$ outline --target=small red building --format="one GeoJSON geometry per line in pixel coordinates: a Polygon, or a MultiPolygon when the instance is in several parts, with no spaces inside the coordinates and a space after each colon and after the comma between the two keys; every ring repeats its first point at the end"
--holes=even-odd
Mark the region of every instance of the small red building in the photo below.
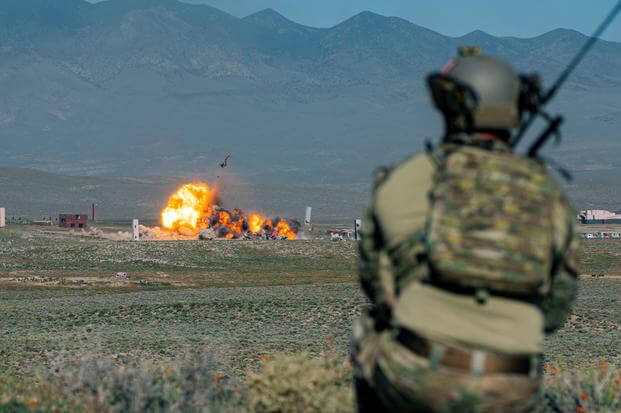
{"type": "Polygon", "coordinates": [[[66,228],[87,228],[88,222],[88,214],[59,214],[59,227],[66,228]]]}

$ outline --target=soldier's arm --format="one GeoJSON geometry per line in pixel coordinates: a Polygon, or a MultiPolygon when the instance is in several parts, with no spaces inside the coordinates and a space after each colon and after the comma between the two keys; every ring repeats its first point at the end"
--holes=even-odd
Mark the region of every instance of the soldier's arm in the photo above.
{"type": "Polygon", "coordinates": [[[373,305],[371,309],[370,314],[373,318],[378,329],[380,329],[389,321],[391,313],[391,309],[394,302],[394,289],[390,269],[390,261],[386,252],[383,248],[383,242],[381,229],[375,216],[373,205],[370,206],[363,219],[362,239],[359,245],[359,276],[362,289],[365,293],[373,305]]]}
{"type": "Polygon", "coordinates": [[[580,249],[580,241],[576,235],[575,226],[573,222],[573,217],[570,210],[569,219],[566,248],[561,252],[560,263],[556,274],[554,274],[550,294],[544,299],[542,308],[545,315],[545,329],[546,333],[551,333],[562,326],[571,313],[572,307],[576,298],[578,286],[578,261],[580,249]]]}
{"type": "Polygon", "coordinates": [[[378,275],[379,269],[380,243],[377,225],[372,206],[370,206],[367,210],[363,219],[361,234],[362,236],[361,241],[358,246],[359,250],[359,266],[358,271],[362,289],[373,304],[377,304],[378,300],[381,300],[379,288],[379,280],[378,275]]]}

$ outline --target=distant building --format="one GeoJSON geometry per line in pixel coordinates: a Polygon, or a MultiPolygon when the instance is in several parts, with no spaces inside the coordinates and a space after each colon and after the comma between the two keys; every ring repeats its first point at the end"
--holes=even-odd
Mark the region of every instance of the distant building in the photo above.
{"type": "Polygon", "coordinates": [[[59,214],[59,227],[66,228],[87,228],[88,224],[88,214],[59,214]]]}
{"type": "Polygon", "coordinates": [[[583,224],[621,224],[621,211],[613,212],[605,210],[584,210],[579,213],[578,217],[579,221],[583,224]]]}

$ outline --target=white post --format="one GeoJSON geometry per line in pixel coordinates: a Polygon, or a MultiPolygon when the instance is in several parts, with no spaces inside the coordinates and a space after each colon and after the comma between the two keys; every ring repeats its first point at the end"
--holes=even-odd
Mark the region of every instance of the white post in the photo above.
{"type": "Polygon", "coordinates": [[[361,240],[361,231],[362,223],[361,219],[356,219],[355,222],[355,240],[357,241],[361,240]]]}
{"type": "Polygon", "coordinates": [[[305,223],[306,225],[310,225],[311,221],[312,209],[309,205],[307,208],[306,206],[306,212],[305,223]]]}
{"type": "Polygon", "coordinates": [[[5,218],[6,220],[6,212],[5,208],[0,208],[0,228],[4,228],[6,225],[5,218]]]}
{"type": "Polygon", "coordinates": [[[139,231],[139,221],[138,219],[134,219],[133,222],[133,240],[135,241],[139,241],[139,236],[140,238],[139,231]]]}

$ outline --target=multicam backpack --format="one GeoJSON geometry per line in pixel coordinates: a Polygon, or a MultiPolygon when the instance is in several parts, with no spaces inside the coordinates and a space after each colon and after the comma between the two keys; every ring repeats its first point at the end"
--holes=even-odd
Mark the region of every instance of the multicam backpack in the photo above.
{"type": "Polygon", "coordinates": [[[540,294],[548,285],[552,268],[553,222],[549,205],[557,187],[546,171],[545,165],[535,160],[503,152],[496,152],[465,145],[448,150],[439,149],[432,154],[438,163],[430,196],[430,212],[426,228],[426,254],[433,282],[468,288],[490,290],[518,296],[540,294]]]}

